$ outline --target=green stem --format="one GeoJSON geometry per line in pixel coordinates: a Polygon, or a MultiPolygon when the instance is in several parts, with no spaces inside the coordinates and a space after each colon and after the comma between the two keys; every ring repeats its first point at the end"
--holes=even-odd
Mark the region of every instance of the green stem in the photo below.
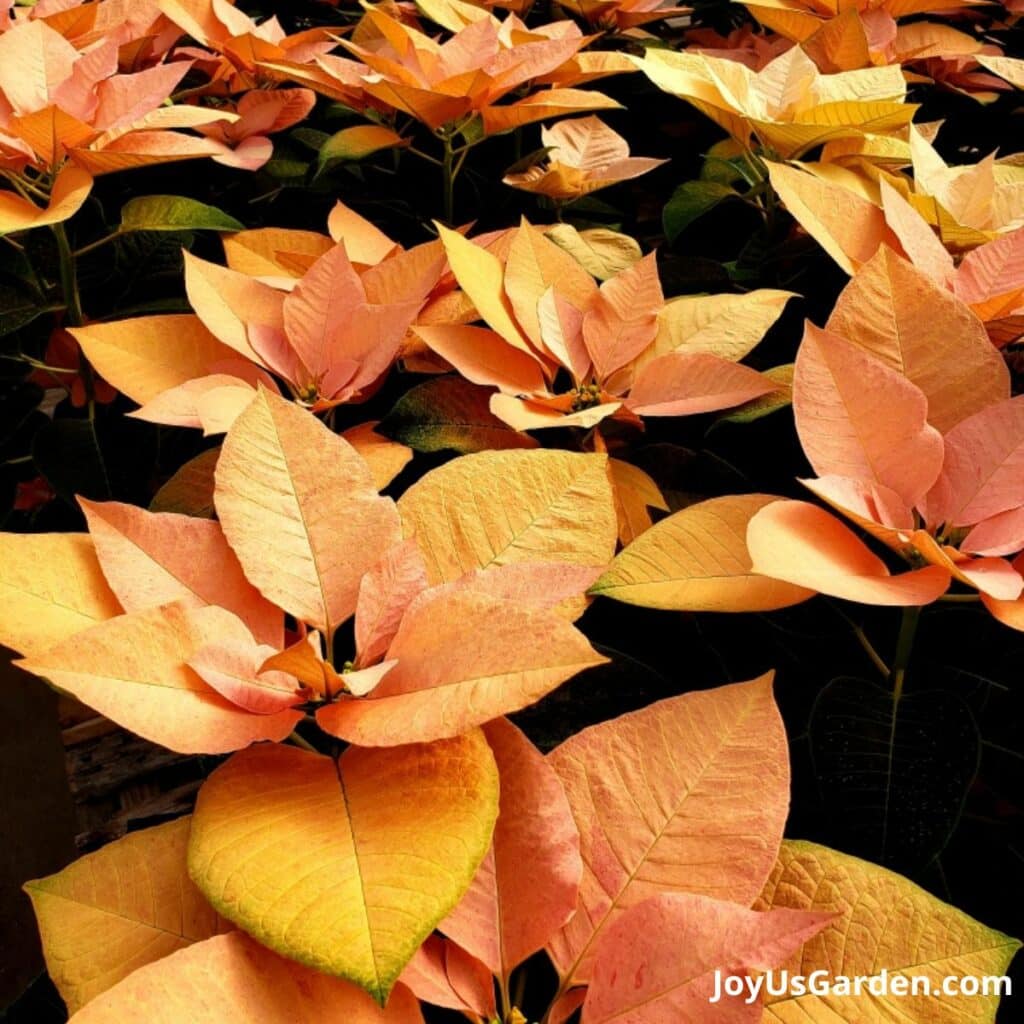
{"type": "Polygon", "coordinates": [[[454,189],[455,173],[453,164],[454,160],[454,152],[450,135],[446,133],[443,139],[444,145],[444,154],[442,166],[444,205],[444,217],[447,225],[453,225],[454,219],[454,189]]]}
{"type": "MultiPolygon", "coordinates": [[[[436,166],[441,167],[443,162],[417,148],[410,145],[411,146],[405,147],[405,151],[419,158],[436,166]]],[[[401,152],[396,148],[395,153],[401,152]]]]}
{"type": "Polygon", "coordinates": [[[50,198],[49,194],[24,177],[10,172],[2,172],[4,177],[8,180],[14,189],[24,198],[31,202],[34,197],[48,204],[50,198]]]}
{"type": "MultiPolygon", "coordinates": [[[[50,226],[57,243],[62,291],[66,309],[66,322],[73,327],[81,326],[84,322],[84,317],[78,284],[75,258],[63,222],[50,226]]],[[[84,385],[88,407],[89,419],[93,419],[95,415],[95,382],[93,370],[83,351],[79,348],[79,371],[84,385]]]]}
{"type": "Polygon", "coordinates": [[[890,670],[873,646],[862,627],[855,625],[853,627],[854,635],[873,664],[883,677],[888,677],[890,674],[890,670]]]}
{"type": "Polygon", "coordinates": [[[301,736],[296,731],[287,736],[287,741],[300,748],[309,752],[315,753],[319,753],[315,747],[301,736]]]}
{"type": "Polygon", "coordinates": [[[77,280],[75,261],[75,255],[71,248],[63,223],[52,225],[52,231],[56,239],[60,264],[61,283],[67,311],[67,322],[72,326],[81,326],[84,320],[77,280]]]}
{"type": "Polygon", "coordinates": [[[119,229],[114,231],[74,251],[73,255],[76,258],[80,257],[97,249],[104,245],[109,243],[121,236],[119,229]]]}
{"type": "Polygon", "coordinates": [[[921,615],[921,607],[904,607],[902,616],[895,654],[890,675],[890,679],[893,689],[894,721],[895,728],[895,709],[902,696],[904,681],[921,615]]]}

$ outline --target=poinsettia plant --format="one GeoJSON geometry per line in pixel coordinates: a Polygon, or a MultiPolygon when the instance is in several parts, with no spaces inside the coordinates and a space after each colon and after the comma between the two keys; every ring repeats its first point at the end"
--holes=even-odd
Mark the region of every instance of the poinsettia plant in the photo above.
{"type": "MultiPolygon", "coordinates": [[[[750,590],[737,590],[732,607],[780,607],[815,592],[864,603],[917,607],[940,599],[954,582],[969,588],[1000,620],[1018,628],[1022,577],[1008,559],[1023,549],[1015,420],[1020,399],[1011,397],[1009,370],[978,317],[960,299],[884,246],[850,279],[824,330],[807,323],[792,375],[793,414],[807,460],[819,476],[801,481],[812,493],[903,559],[908,570],[895,574],[854,532],[821,507],[808,502],[728,499],[736,517],[729,525],[730,574],[750,590]],[[781,591],[758,575],[785,584],[781,591]]],[[[639,563],[640,552],[626,552],[596,588],[643,603],[662,589],[686,606],[689,586],[700,588],[700,574],[691,574],[686,558],[668,550],[659,565],[639,563]]],[[[676,533],[697,524],[696,506],[661,524],[662,531],[676,533]]],[[[639,541],[645,547],[657,543],[650,533],[639,541]]]]}
{"type": "Polygon", "coordinates": [[[559,1024],[954,1024],[1012,1019],[1017,917],[1020,692],[1008,677],[1024,643],[1024,163],[1019,152],[1021,5],[938,0],[717,0],[685,8],[654,0],[293,0],[0,0],[0,642],[16,653],[4,676],[0,778],[33,781],[0,803],[18,842],[0,874],[0,1011],[16,1021],[59,1015],[26,928],[35,909],[48,974],[75,1021],[559,1024]],[[912,991],[843,988],[863,976],[917,983],[912,991]]]}
{"type": "MultiPolygon", "coordinates": [[[[131,1009],[159,1022],[197,1011],[209,1022],[251,1017],[277,1023],[300,1016],[415,1024],[427,1005],[457,1010],[472,1021],[524,1022],[524,983],[542,949],[558,972],[557,989],[534,1001],[545,1021],[566,1021],[579,1010],[582,1022],[747,1020],[832,1012],[842,1001],[783,988],[770,997],[755,976],[785,964],[805,974],[829,969],[837,942],[848,972],[911,971],[939,980],[954,962],[961,971],[1001,972],[1019,944],[982,926],[888,871],[810,843],[782,842],[789,778],[786,740],[768,677],[671,699],[588,729],[543,756],[508,719],[500,717],[458,739],[388,749],[348,748],[339,758],[270,744],[237,753],[208,779],[193,816],[131,835],[51,876],[28,884],[54,979],[78,1022],[111,1021],[131,1009]],[[743,994],[722,994],[716,971],[747,978],[743,994]],[[124,890],[115,880],[145,863],[138,885],[124,890]],[[928,914],[927,935],[908,927],[905,914],[928,914]],[[884,901],[893,913],[874,917],[864,908],[884,901]],[[852,929],[871,941],[850,942],[852,929]]],[[[926,1014],[940,1005],[930,997],[912,1003],[911,1012],[926,1014]]],[[[943,1001],[942,1012],[959,1012],[960,1003],[943,1001]]]]}

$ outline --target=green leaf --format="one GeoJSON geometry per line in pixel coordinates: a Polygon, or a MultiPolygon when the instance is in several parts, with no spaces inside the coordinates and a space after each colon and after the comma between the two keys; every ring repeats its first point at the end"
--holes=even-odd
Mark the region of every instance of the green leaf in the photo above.
{"type": "Polygon", "coordinates": [[[319,151],[317,174],[321,173],[328,166],[337,162],[348,162],[359,161],[381,150],[407,145],[408,141],[389,128],[373,124],[365,124],[345,128],[331,136],[325,141],[319,151]]]}
{"type": "Polygon", "coordinates": [[[170,512],[211,519],[215,516],[213,497],[214,489],[214,473],[220,451],[219,446],[203,452],[186,463],[160,488],[150,503],[150,512],[170,512]]]}
{"type": "Polygon", "coordinates": [[[142,231],[172,231],[193,230],[244,231],[245,225],[217,208],[187,197],[164,195],[138,197],[130,201],[122,208],[119,232],[142,231]]]}
{"type": "Polygon", "coordinates": [[[663,210],[663,225],[666,236],[671,244],[693,222],[726,199],[738,197],[738,193],[731,187],[715,181],[690,181],[678,186],[663,210]]]}
{"type": "Polygon", "coordinates": [[[321,148],[326,144],[331,137],[330,133],[302,126],[289,133],[289,137],[303,146],[315,152],[319,152],[321,148]]]}
{"type": "Polygon", "coordinates": [[[491,413],[488,404],[492,391],[455,376],[443,376],[429,380],[407,392],[378,426],[377,431],[418,451],[432,452],[450,449],[462,454],[499,449],[537,447],[535,439],[514,430],[491,413]]]}
{"type": "Polygon", "coordinates": [[[25,285],[15,279],[0,280],[0,337],[10,334],[26,325],[44,313],[63,308],[59,305],[48,305],[41,303],[37,295],[25,285]]]}
{"type": "Polygon", "coordinates": [[[485,136],[482,119],[478,116],[475,116],[459,130],[459,134],[466,144],[475,144],[481,141],[485,136]]]}
{"type": "Polygon", "coordinates": [[[712,426],[725,422],[746,424],[752,422],[790,405],[792,401],[792,384],[794,364],[788,363],[763,371],[763,375],[779,385],[778,389],[744,404],[720,416],[712,426]]]}
{"type": "Polygon", "coordinates": [[[542,146],[524,156],[506,169],[505,176],[510,175],[523,173],[534,166],[543,162],[554,147],[542,146]]]}
{"type": "Polygon", "coordinates": [[[707,153],[699,175],[700,180],[715,182],[728,186],[747,180],[750,172],[743,159],[743,145],[730,138],[721,141],[712,146],[707,153]]]}

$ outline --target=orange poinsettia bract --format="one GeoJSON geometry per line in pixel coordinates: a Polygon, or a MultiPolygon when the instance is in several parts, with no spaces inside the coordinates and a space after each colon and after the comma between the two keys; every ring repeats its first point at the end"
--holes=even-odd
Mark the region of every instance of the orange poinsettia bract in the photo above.
{"type": "Polygon", "coordinates": [[[601,29],[613,31],[625,32],[649,23],[690,13],[692,8],[684,6],[673,6],[665,4],[662,0],[559,0],[558,5],[561,9],[601,29]]]}
{"type": "Polygon", "coordinates": [[[59,607],[34,590],[35,612],[7,620],[2,641],[27,653],[22,667],[43,676],[121,725],[175,750],[210,753],[238,749],[258,740],[284,740],[302,716],[301,706],[323,704],[317,719],[328,731],[365,745],[384,746],[449,738],[532,702],[577,672],[604,661],[557,606],[585,592],[603,567],[534,562],[500,566],[430,586],[422,555],[411,540],[403,543],[396,504],[376,492],[368,465],[355,450],[306,411],[263,389],[233,423],[218,459],[214,500],[220,521],[147,511],[114,502],[82,502],[91,535],[43,535],[27,546],[4,534],[5,576],[18,578],[17,559],[50,559],[43,571],[76,576],[76,588],[59,607]],[[328,663],[321,643],[355,612],[357,649],[347,672],[328,663]],[[284,613],[300,624],[301,637],[284,647],[284,613]],[[80,625],[55,642],[52,634],[76,619],[80,625]],[[283,504],[273,496],[288,492],[293,500],[283,504]]]}
{"type": "Polygon", "coordinates": [[[364,17],[362,41],[341,41],[357,60],[328,55],[317,58],[315,71],[281,66],[280,71],[359,108],[371,107],[404,113],[436,130],[479,116],[485,136],[543,119],[588,110],[618,107],[617,103],[598,92],[561,87],[566,81],[576,81],[624,70],[623,61],[602,62],[597,70],[582,69],[573,62],[588,40],[571,21],[528,29],[514,14],[501,21],[481,10],[479,19],[458,28],[450,39],[441,43],[379,9],[369,9],[364,17]],[[529,84],[553,83],[554,88],[542,88],[510,103],[499,102],[529,84]]]}
{"type": "Polygon", "coordinates": [[[978,319],[962,302],[884,247],[850,280],[824,331],[808,324],[795,366],[792,397],[798,433],[817,478],[803,482],[813,493],[918,568],[891,577],[884,564],[850,529],[821,508],[805,502],[774,502],[751,518],[747,540],[755,571],[824,593],[866,603],[920,605],[938,599],[954,580],[978,591],[993,615],[1020,628],[1022,575],[1006,558],[1024,549],[1024,415],[1020,398],[1010,398],[1009,373],[978,319]]]}
{"type": "Polygon", "coordinates": [[[544,195],[556,201],[571,201],[598,190],[642,175],[667,162],[652,158],[630,157],[627,141],[595,116],[563,121],[553,127],[541,129],[541,144],[547,152],[540,162],[523,171],[506,175],[503,181],[512,187],[544,195]]]}
{"type": "MultiPolygon", "coordinates": [[[[947,165],[937,151],[925,126],[910,125],[905,138],[876,138],[825,145],[820,161],[791,164],[768,162],[772,184],[795,218],[847,272],[871,257],[881,241],[898,250],[907,235],[922,236],[921,219],[931,225],[944,247],[956,256],[1024,227],[1024,167],[1017,155],[1000,158],[990,154],[975,164],[947,165]],[[911,178],[898,171],[905,166],[913,173],[911,178]]],[[[930,250],[936,248],[921,240],[918,245],[930,250]]]]}
{"type": "Polygon", "coordinates": [[[311,63],[319,54],[328,53],[336,44],[329,29],[318,27],[287,36],[275,15],[259,24],[228,0],[156,0],[165,17],[197,43],[199,47],[177,46],[175,53],[192,61],[209,76],[206,90],[214,94],[233,93],[258,87],[269,77],[260,68],[260,62],[290,62],[299,65],[311,63]]]}
{"type": "Polygon", "coordinates": [[[591,427],[610,415],[636,423],[638,417],[684,415],[730,408],[775,390],[774,382],[738,362],[759,340],[781,311],[790,293],[766,290],[745,296],[692,297],[665,303],[653,254],[608,279],[600,287],[577,262],[526,221],[490,251],[444,228],[441,233],[454,276],[488,328],[444,324],[417,327],[414,333],[473,383],[495,387],[490,410],[517,430],[560,426],[591,427]],[[722,329],[724,320],[734,317],[730,332],[722,329]]]}
{"type": "Polygon", "coordinates": [[[896,32],[896,19],[915,15],[953,11],[977,4],[981,0],[854,0],[850,3],[839,0],[736,0],[742,3],[761,24],[798,43],[806,42],[831,22],[853,15],[860,19],[868,35],[874,39],[889,39],[896,32]]]}
{"type": "Polygon", "coordinates": [[[49,172],[59,167],[66,157],[93,175],[136,166],[216,154],[216,144],[175,131],[222,119],[216,111],[164,103],[190,68],[188,63],[163,64],[132,74],[119,74],[117,37],[101,42],[87,52],[80,52],[43,20],[25,22],[0,36],[0,166],[19,172],[27,168],[49,172]]]}

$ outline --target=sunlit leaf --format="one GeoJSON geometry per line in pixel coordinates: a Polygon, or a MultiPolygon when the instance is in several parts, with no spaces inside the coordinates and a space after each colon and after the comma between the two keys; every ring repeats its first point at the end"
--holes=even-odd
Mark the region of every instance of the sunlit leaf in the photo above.
{"type": "Polygon", "coordinates": [[[786,736],[772,696],[771,674],[756,680],[672,698],[578,733],[548,755],[564,784],[581,837],[584,873],[576,914],[547,947],[565,984],[590,981],[598,941],[625,912],[649,897],[668,892],[685,892],[750,905],[771,872],[788,809],[789,768],[786,736]]]}
{"type": "Polygon", "coordinates": [[[41,655],[71,635],[120,614],[122,609],[102,573],[92,540],[85,534],[56,533],[28,535],[1,533],[0,538],[0,642],[28,657],[41,655]]]}
{"type": "Polygon", "coordinates": [[[790,606],[813,596],[810,590],[754,573],[746,543],[747,523],[761,509],[778,499],[769,495],[757,494],[717,498],[694,504],[658,522],[621,552],[590,592],[639,606],[690,611],[762,611],[790,606]]]}
{"type": "Polygon", "coordinates": [[[813,843],[785,841],[777,863],[754,909],[783,908],[834,913],[838,918],[783,966],[793,975],[807,976],[817,970],[849,977],[878,975],[883,969],[892,977],[928,978],[930,994],[897,995],[891,980],[886,993],[866,1000],[838,994],[795,994],[767,999],[764,1021],[783,1023],[799,1019],[817,1024],[841,1019],[864,1024],[956,1024],[965,1019],[987,1024],[994,1021],[999,995],[940,995],[944,977],[1002,976],[1020,943],[971,919],[903,877],[869,863],[813,843]]]}
{"type": "Polygon", "coordinates": [[[579,848],[579,835],[558,775],[528,739],[506,719],[497,719],[484,729],[495,756],[501,781],[500,813],[491,849],[460,904],[441,924],[439,929],[479,959],[497,976],[505,976],[546,942],[574,912],[582,870],[579,848]],[[533,868],[529,875],[521,869],[526,862],[533,868]]]}
{"type": "Polygon", "coordinates": [[[268,598],[306,623],[328,633],[354,612],[360,578],[398,538],[398,516],[390,499],[379,497],[369,468],[352,447],[301,408],[263,389],[235,422],[225,438],[216,470],[215,505],[225,533],[249,580],[268,598]]]}
{"type": "Polygon", "coordinates": [[[556,561],[587,565],[605,564],[614,553],[617,523],[605,456],[548,451],[486,452],[465,456],[427,474],[401,497],[399,505],[405,536],[414,537],[426,557],[431,582],[455,579],[469,570],[526,561],[556,561]]]}
{"type": "Polygon", "coordinates": [[[222,697],[187,666],[187,661],[202,647],[227,638],[252,639],[241,621],[223,609],[210,606],[192,609],[178,603],[110,619],[65,640],[49,650],[19,662],[24,669],[45,678],[105,716],[145,738],[184,753],[217,753],[235,750],[261,739],[283,740],[302,716],[301,712],[285,711],[269,715],[252,715],[222,697]]]}
{"type": "Polygon", "coordinates": [[[74,1024],[118,1024],[135,1015],[153,1024],[177,1024],[185,1018],[198,1024],[232,1024],[244,1020],[253,1024],[321,1024],[332,1019],[351,1024],[424,1024],[416,999],[403,987],[396,987],[385,1009],[381,1009],[368,995],[347,982],[311,970],[271,952],[239,931],[199,943],[140,969],[74,1015],[74,1024]]]}
{"type": "Polygon", "coordinates": [[[448,741],[384,751],[350,748],[336,760],[289,747],[259,746],[234,757],[212,775],[201,790],[194,816],[189,851],[189,874],[217,910],[272,949],[310,967],[354,982],[383,1004],[398,977],[418,947],[465,891],[487,850],[497,812],[498,782],[494,759],[481,732],[448,741]],[[262,850],[258,862],[251,859],[253,848],[262,850]]]}
{"type": "Polygon", "coordinates": [[[137,969],[230,928],[207,903],[188,877],[185,858],[191,819],[185,818],[130,834],[76,861],[59,873],[26,883],[25,889],[33,903],[50,976],[72,1014],[137,969]]]}

